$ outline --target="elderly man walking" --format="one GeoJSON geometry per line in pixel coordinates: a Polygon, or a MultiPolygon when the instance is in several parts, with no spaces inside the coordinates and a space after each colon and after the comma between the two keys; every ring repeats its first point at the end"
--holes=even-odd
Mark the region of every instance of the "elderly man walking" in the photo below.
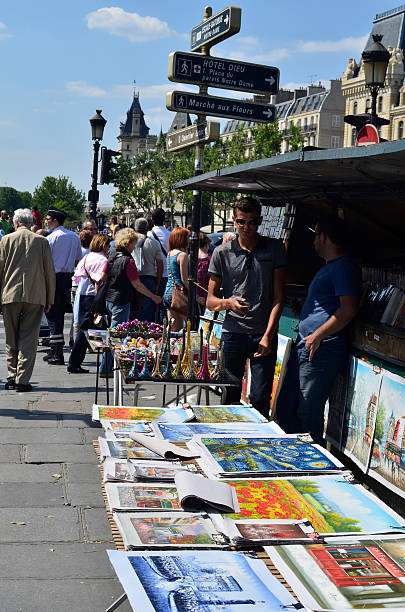
{"type": "Polygon", "coordinates": [[[55,287],[55,271],[50,247],[46,239],[30,231],[33,221],[33,216],[29,209],[17,209],[14,214],[15,233],[4,236],[0,243],[0,291],[6,338],[6,354],[8,373],[5,389],[23,392],[31,390],[30,380],[35,362],[40,327],[43,311],[48,312],[54,299],[55,287]]]}

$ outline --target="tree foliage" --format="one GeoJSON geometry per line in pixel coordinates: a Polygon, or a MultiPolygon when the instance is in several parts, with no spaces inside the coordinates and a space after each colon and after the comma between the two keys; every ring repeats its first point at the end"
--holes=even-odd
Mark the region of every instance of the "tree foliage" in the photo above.
{"type": "Polygon", "coordinates": [[[84,193],[74,187],[67,177],[63,176],[56,177],[46,176],[40,185],[35,188],[32,199],[32,205],[36,205],[41,213],[45,215],[49,208],[53,206],[62,210],[67,214],[66,225],[71,226],[77,225],[82,221],[84,213],[84,204],[85,198],[84,193]]]}
{"type": "Polygon", "coordinates": [[[9,215],[12,215],[13,211],[20,208],[31,208],[31,204],[32,196],[28,191],[21,192],[11,187],[5,186],[0,188],[0,210],[6,210],[9,215]]]}

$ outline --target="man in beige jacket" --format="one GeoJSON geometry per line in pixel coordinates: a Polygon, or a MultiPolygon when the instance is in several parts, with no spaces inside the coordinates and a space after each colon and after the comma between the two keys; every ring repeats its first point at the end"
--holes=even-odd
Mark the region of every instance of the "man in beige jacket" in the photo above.
{"type": "Polygon", "coordinates": [[[35,363],[40,325],[43,312],[47,312],[54,300],[55,286],[55,271],[50,247],[47,240],[31,232],[29,228],[33,225],[33,217],[30,209],[19,209],[15,211],[13,220],[16,231],[3,237],[0,243],[0,293],[6,338],[6,354],[8,373],[5,389],[21,391],[31,391],[29,382],[35,363]]]}

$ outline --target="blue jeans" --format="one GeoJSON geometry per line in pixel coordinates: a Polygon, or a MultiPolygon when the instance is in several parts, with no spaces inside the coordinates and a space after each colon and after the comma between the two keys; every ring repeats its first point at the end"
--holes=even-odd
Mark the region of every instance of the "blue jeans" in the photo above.
{"type": "Polygon", "coordinates": [[[238,387],[227,387],[226,400],[228,404],[239,403],[241,396],[242,380],[245,368],[246,359],[250,359],[251,377],[251,381],[250,400],[253,406],[264,416],[268,418],[269,414],[274,372],[277,354],[277,334],[274,335],[272,342],[272,349],[269,355],[265,357],[255,358],[253,356],[263,335],[255,335],[223,332],[222,339],[224,341],[225,361],[225,367],[229,371],[238,379],[240,383],[238,387]]]}
{"type": "Polygon", "coordinates": [[[308,358],[309,352],[304,346],[300,347],[293,345],[288,362],[286,374],[277,401],[277,420],[281,427],[288,433],[310,433],[315,442],[322,443],[324,426],[324,407],[331,390],[336,374],[344,367],[347,357],[347,346],[345,341],[339,339],[335,341],[323,342],[314,354],[311,362],[308,358]]]}
{"type": "MultiPolygon", "coordinates": [[[[137,318],[142,321],[155,322],[156,310],[156,306],[152,299],[144,296],[144,306],[140,312],[135,314],[137,318]]],[[[155,290],[156,277],[146,275],[144,276],[140,276],[139,279],[153,294],[155,290]]]]}
{"type": "MultiPolygon", "coordinates": [[[[130,310],[130,303],[123,305],[116,304],[110,301],[106,301],[106,308],[109,313],[111,317],[110,327],[114,327],[119,324],[128,321],[130,310]]],[[[99,370],[100,374],[105,374],[107,371],[110,375],[112,373],[113,363],[112,355],[108,353],[107,368],[106,365],[105,352],[99,370]]]]}

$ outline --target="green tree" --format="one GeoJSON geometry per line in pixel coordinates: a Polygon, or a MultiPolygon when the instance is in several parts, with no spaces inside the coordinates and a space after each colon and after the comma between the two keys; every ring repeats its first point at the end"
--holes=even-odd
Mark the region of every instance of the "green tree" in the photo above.
{"type": "Polygon", "coordinates": [[[31,203],[32,197],[29,192],[21,192],[11,187],[5,186],[0,188],[0,210],[6,210],[9,215],[12,215],[13,211],[19,208],[31,208],[31,203]]]}
{"type": "Polygon", "coordinates": [[[40,185],[35,188],[32,199],[32,205],[36,205],[44,216],[51,206],[59,207],[67,213],[66,226],[72,226],[82,221],[84,213],[84,204],[85,198],[84,193],[74,187],[67,177],[63,176],[56,177],[46,176],[40,185]]]}
{"type": "Polygon", "coordinates": [[[358,532],[362,531],[359,520],[354,519],[350,518],[344,518],[340,515],[336,513],[328,512],[322,512],[322,514],[329,525],[333,528],[335,532],[343,532],[354,531],[358,532]]]}
{"type": "Polygon", "coordinates": [[[289,145],[289,151],[296,151],[302,148],[305,140],[301,133],[300,129],[292,122],[289,130],[289,134],[287,138],[289,145]]]}
{"type": "Polygon", "coordinates": [[[383,400],[380,400],[378,407],[376,418],[375,431],[375,436],[380,443],[382,442],[384,433],[384,429],[386,418],[386,414],[383,400]]]}
{"type": "Polygon", "coordinates": [[[257,124],[251,129],[254,142],[252,154],[252,158],[256,160],[267,158],[280,153],[282,140],[282,135],[279,130],[278,121],[272,123],[262,124],[257,124]]]}

